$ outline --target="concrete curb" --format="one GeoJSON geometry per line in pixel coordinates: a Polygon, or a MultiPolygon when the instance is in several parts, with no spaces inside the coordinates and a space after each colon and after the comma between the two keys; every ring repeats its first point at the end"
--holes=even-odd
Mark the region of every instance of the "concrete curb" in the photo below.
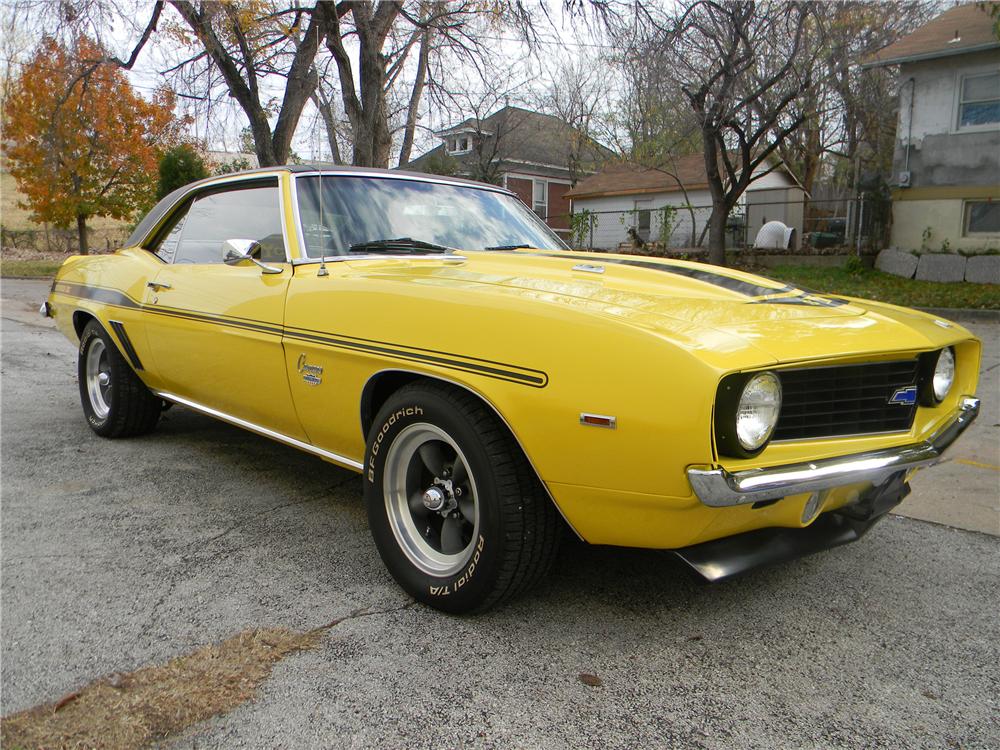
{"type": "Polygon", "coordinates": [[[922,307],[915,309],[931,314],[936,315],[959,322],[979,322],[1000,323],[1000,310],[959,308],[926,308],[922,307]]]}

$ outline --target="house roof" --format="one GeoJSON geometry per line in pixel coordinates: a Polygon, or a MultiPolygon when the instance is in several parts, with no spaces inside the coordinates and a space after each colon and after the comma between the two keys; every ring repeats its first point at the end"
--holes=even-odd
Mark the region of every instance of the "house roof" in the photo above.
{"type": "Polygon", "coordinates": [[[922,26],[879,51],[866,61],[864,67],[874,67],[962,54],[1000,47],[1000,41],[994,33],[994,22],[989,8],[998,6],[996,2],[984,3],[970,3],[956,6],[937,16],[922,26]]]}
{"type": "MultiPolygon", "coordinates": [[[[608,163],[601,171],[578,182],[574,188],[567,193],[567,197],[575,199],[597,197],[672,192],[680,192],[683,188],[687,190],[708,189],[708,179],[703,155],[699,153],[677,158],[660,168],[656,168],[625,162],[608,163]]],[[[794,181],[794,177],[782,166],[777,166],[779,170],[787,174],[794,181]]]]}
{"type": "MultiPolygon", "coordinates": [[[[581,162],[585,165],[594,168],[614,155],[610,150],[557,117],[513,106],[506,106],[479,121],[472,117],[435,134],[441,137],[454,133],[472,130],[485,136],[499,138],[496,158],[501,161],[565,169],[570,169],[571,155],[581,139],[585,139],[584,148],[580,149],[581,162]]],[[[435,157],[445,157],[447,153],[443,144],[407,163],[406,169],[419,169],[425,163],[435,157]]],[[[463,162],[463,155],[455,155],[451,157],[463,162]]]]}
{"type": "Polygon", "coordinates": [[[703,155],[696,154],[676,159],[674,164],[658,169],[626,162],[609,163],[598,173],[582,180],[568,193],[566,197],[575,198],[622,195],[658,192],[677,192],[681,190],[681,184],[687,190],[708,188],[708,184],[703,155]]]}

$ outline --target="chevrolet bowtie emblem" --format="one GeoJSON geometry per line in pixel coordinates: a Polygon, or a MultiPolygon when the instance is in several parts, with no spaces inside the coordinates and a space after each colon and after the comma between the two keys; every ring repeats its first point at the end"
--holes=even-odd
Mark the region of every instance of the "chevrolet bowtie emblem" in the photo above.
{"type": "Polygon", "coordinates": [[[888,401],[889,404],[908,405],[914,405],[917,400],[917,386],[907,386],[896,390],[892,395],[888,401]]]}

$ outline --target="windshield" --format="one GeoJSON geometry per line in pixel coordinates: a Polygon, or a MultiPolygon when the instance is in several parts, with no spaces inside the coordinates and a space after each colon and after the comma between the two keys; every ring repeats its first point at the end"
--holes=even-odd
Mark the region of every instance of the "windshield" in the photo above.
{"type": "Polygon", "coordinates": [[[357,248],[393,238],[400,238],[458,249],[475,250],[513,246],[563,250],[567,248],[543,222],[516,198],[507,194],[487,189],[396,178],[361,176],[322,176],[322,218],[319,199],[320,176],[304,176],[295,178],[299,212],[307,257],[347,255],[353,245],[357,248]]]}

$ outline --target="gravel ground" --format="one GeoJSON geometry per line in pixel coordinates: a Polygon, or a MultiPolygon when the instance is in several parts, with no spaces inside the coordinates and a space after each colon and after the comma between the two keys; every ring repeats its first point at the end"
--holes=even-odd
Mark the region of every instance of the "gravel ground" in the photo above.
{"type": "Polygon", "coordinates": [[[366,612],[332,628],[317,650],[281,661],[256,701],[176,737],[170,747],[589,747],[1000,748],[1000,539],[896,516],[889,518],[858,543],[716,586],[693,585],[674,562],[658,553],[567,544],[548,580],[535,593],[485,617],[456,619],[410,603],[385,572],[370,542],[356,476],[290,449],[175,407],[151,437],[110,442],[92,436],[81,415],[75,381],[74,348],[33,313],[46,285],[5,281],[2,332],[2,622],[0,680],[4,715],[57,697],[103,674],[155,663],[252,627],[312,628],[360,609],[366,612]],[[586,685],[580,673],[597,676],[601,685],[586,685]]]}

